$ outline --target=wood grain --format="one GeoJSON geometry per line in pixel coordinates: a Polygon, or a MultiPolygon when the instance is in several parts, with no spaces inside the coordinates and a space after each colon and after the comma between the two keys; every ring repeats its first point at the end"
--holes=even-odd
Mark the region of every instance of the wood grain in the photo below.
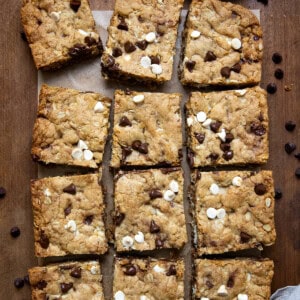
{"type": "MultiPolygon", "coordinates": [[[[26,286],[18,291],[13,284],[13,279],[26,275],[28,268],[37,265],[33,252],[32,217],[29,184],[31,179],[37,177],[37,168],[30,158],[31,135],[36,109],[37,85],[37,73],[34,67],[28,46],[20,37],[21,27],[19,15],[21,1],[2,1],[0,13],[1,34],[0,45],[1,52],[0,59],[0,85],[1,89],[0,104],[0,186],[4,186],[7,190],[7,196],[0,200],[0,299],[30,299],[30,288],[26,286]],[[11,238],[9,233],[11,226],[19,226],[21,230],[21,236],[16,239],[11,238]]],[[[298,81],[300,77],[300,37],[298,31],[300,27],[300,0],[271,0],[266,7],[254,0],[232,1],[242,4],[248,8],[261,8],[261,21],[263,26],[265,51],[263,69],[262,87],[266,87],[268,82],[276,82],[279,91],[274,95],[269,96],[270,132],[270,159],[266,167],[273,170],[276,186],[281,188],[283,192],[283,198],[276,202],[276,226],[278,238],[275,245],[266,249],[262,254],[271,258],[275,261],[275,274],[272,287],[273,291],[283,286],[299,284],[300,280],[299,266],[300,230],[299,224],[300,216],[300,180],[295,177],[294,172],[300,164],[292,155],[287,155],[284,150],[284,144],[289,141],[295,142],[300,150],[300,89],[298,81]],[[280,52],[284,59],[282,64],[277,66],[272,63],[271,56],[274,51],[280,52]],[[292,133],[287,132],[283,127],[286,120],[294,120],[297,124],[296,130],[292,133]],[[274,80],[273,73],[277,67],[281,67],[285,73],[283,81],[274,80]],[[284,89],[284,85],[291,85],[292,90],[288,92],[284,89]]],[[[104,1],[90,0],[92,9],[112,9],[113,1],[104,1]]]]}

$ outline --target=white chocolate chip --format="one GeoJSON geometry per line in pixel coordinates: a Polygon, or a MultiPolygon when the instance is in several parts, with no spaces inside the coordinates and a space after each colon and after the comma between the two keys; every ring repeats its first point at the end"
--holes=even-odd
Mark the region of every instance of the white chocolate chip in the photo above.
{"type": "Polygon", "coordinates": [[[261,42],[258,47],[259,51],[262,51],[263,49],[263,44],[261,42]]]}
{"type": "Polygon", "coordinates": [[[268,209],[271,205],[271,198],[266,198],[265,200],[265,204],[268,209]]]}
{"type": "Polygon", "coordinates": [[[114,296],[114,300],[125,300],[125,294],[121,291],[117,291],[114,296]]]}
{"type": "Polygon", "coordinates": [[[145,68],[149,68],[151,65],[151,61],[150,57],[146,56],[143,56],[140,61],[141,66],[145,68]]]}
{"type": "Polygon", "coordinates": [[[244,96],[247,92],[247,89],[242,89],[238,90],[236,90],[234,91],[240,95],[240,96],[244,96]]]}
{"type": "Polygon", "coordinates": [[[248,300],[248,295],[246,294],[239,294],[238,293],[237,300],[248,300]]]}
{"type": "Polygon", "coordinates": [[[50,17],[56,22],[58,22],[60,20],[60,16],[61,12],[56,12],[54,11],[50,13],[50,17]]]}
{"type": "Polygon", "coordinates": [[[145,97],[143,96],[145,95],[140,94],[139,95],[135,95],[133,98],[133,102],[135,103],[139,103],[143,102],[145,97]]]}
{"type": "Polygon", "coordinates": [[[155,41],[156,36],[155,32],[150,32],[146,35],[145,40],[150,43],[151,43],[155,41]]]}
{"type": "Polygon", "coordinates": [[[226,132],[224,128],[223,129],[222,127],[221,132],[217,133],[217,135],[221,140],[221,141],[225,142],[226,140],[226,132]]]}
{"type": "Polygon", "coordinates": [[[221,285],[218,290],[217,293],[219,296],[227,296],[228,294],[227,290],[226,289],[225,285],[221,285]]]}
{"type": "Polygon", "coordinates": [[[96,275],[98,272],[98,270],[97,266],[95,266],[93,265],[90,270],[91,274],[96,275]]]}
{"type": "Polygon", "coordinates": [[[201,297],[200,300],[211,300],[209,298],[205,297],[201,297]]]}
{"type": "Polygon", "coordinates": [[[158,273],[162,273],[165,272],[165,269],[164,269],[157,265],[156,264],[153,268],[154,271],[158,273]]]}
{"type": "Polygon", "coordinates": [[[173,180],[172,180],[169,185],[169,186],[172,192],[173,191],[174,193],[178,193],[179,189],[179,186],[177,181],[173,180]]]}
{"type": "Polygon", "coordinates": [[[82,35],[86,37],[87,36],[89,36],[89,33],[81,29],[78,29],[78,32],[82,35]]]}
{"type": "Polygon", "coordinates": [[[137,243],[144,243],[144,234],[140,231],[138,231],[138,232],[135,236],[134,238],[137,243]]]}
{"type": "Polygon", "coordinates": [[[83,152],[84,160],[89,161],[93,159],[93,152],[89,150],[84,150],[83,152]]]}
{"type": "Polygon", "coordinates": [[[122,238],[122,243],[125,248],[131,248],[133,246],[134,242],[134,241],[130,236],[126,236],[122,238]]]}
{"type": "Polygon", "coordinates": [[[237,38],[233,38],[231,42],[231,44],[232,48],[236,50],[240,49],[242,45],[241,41],[237,38]]]}
{"type": "Polygon", "coordinates": [[[66,229],[70,231],[71,232],[75,232],[77,228],[76,222],[73,220],[69,220],[68,223],[63,227],[66,229]]]}
{"type": "Polygon", "coordinates": [[[215,208],[209,207],[206,212],[207,217],[210,219],[215,219],[217,215],[217,210],[215,208]]]}
{"type": "Polygon", "coordinates": [[[193,118],[192,117],[188,117],[187,120],[187,124],[189,128],[193,123],[193,118]]]}
{"type": "Polygon", "coordinates": [[[251,276],[252,278],[251,274],[252,273],[247,273],[247,281],[251,281],[251,276]]]}
{"type": "Polygon", "coordinates": [[[196,30],[193,30],[190,35],[193,39],[196,39],[200,37],[201,34],[202,33],[196,30]]]}
{"type": "Polygon", "coordinates": [[[265,224],[264,226],[263,224],[263,229],[268,232],[270,232],[272,229],[270,225],[269,224],[265,224]]]}
{"type": "Polygon", "coordinates": [[[144,295],[141,295],[140,298],[140,300],[148,300],[149,298],[144,295]]]}
{"type": "Polygon", "coordinates": [[[202,123],[206,121],[207,117],[206,113],[202,111],[201,111],[197,113],[196,117],[199,123],[200,122],[202,123]]]}
{"type": "Polygon", "coordinates": [[[223,208],[221,208],[217,210],[217,218],[219,219],[223,219],[226,215],[226,210],[223,208]]]}
{"type": "Polygon", "coordinates": [[[202,124],[203,127],[208,128],[209,128],[212,122],[212,119],[209,118],[205,120],[202,124]]]}
{"type": "Polygon", "coordinates": [[[87,144],[82,140],[79,140],[77,146],[79,148],[83,150],[87,150],[88,148],[87,144]]]}
{"type": "Polygon", "coordinates": [[[242,185],[242,181],[243,181],[241,177],[237,176],[233,178],[232,181],[232,185],[239,187],[242,185]]]}
{"type": "Polygon", "coordinates": [[[47,187],[44,191],[44,195],[47,197],[50,197],[51,195],[51,193],[47,187]]]}
{"type": "Polygon", "coordinates": [[[161,65],[156,64],[152,64],[151,66],[151,70],[153,74],[160,75],[162,72],[163,71],[161,65]]]}
{"type": "Polygon", "coordinates": [[[172,201],[175,197],[175,193],[174,192],[170,190],[167,190],[165,191],[163,196],[164,200],[168,201],[172,201]]]}
{"type": "Polygon", "coordinates": [[[131,59],[131,55],[127,54],[125,55],[124,56],[124,60],[126,61],[130,61],[131,59]]]}
{"type": "Polygon", "coordinates": [[[220,190],[218,185],[214,183],[212,185],[211,183],[210,190],[211,194],[216,195],[218,194],[220,190]]]}
{"type": "Polygon", "coordinates": [[[248,211],[245,215],[245,217],[246,221],[250,221],[251,219],[251,212],[248,211]]]}
{"type": "Polygon", "coordinates": [[[78,160],[80,160],[81,159],[83,155],[83,151],[79,148],[75,148],[72,150],[72,154],[71,154],[73,158],[73,159],[78,160]]]}
{"type": "Polygon", "coordinates": [[[94,107],[94,112],[96,113],[103,112],[104,110],[104,104],[103,106],[102,102],[98,101],[97,102],[94,107]]]}

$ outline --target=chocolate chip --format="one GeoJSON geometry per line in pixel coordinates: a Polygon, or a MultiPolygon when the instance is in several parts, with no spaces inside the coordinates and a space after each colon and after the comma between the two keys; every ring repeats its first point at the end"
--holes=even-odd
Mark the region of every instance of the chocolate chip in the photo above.
{"type": "Polygon", "coordinates": [[[124,47],[126,53],[131,53],[135,51],[136,50],[136,46],[132,43],[130,41],[126,41],[128,42],[125,42],[124,47]]]}
{"type": "Polygon", "coordinates": [[[43,249],[47,249],[49,247],[49,243],[50,243],[49,239],[46,234],[45,234],[43,230],[40,233],[40,238],[39,243],[43,249]]]}
{"type": "Polygon", "coordinates": [[[135,44],[136,46],[142,50],[145,50],[147,48],[148,44],[149,43],[145,40],[141,40],[143,41],[137,41],[135,44]]]}
{"type": "Polygon", "coordinates": [[[97,42],[95,38],[88,36],[87,35],[84,39],[84,42],[89,46],[91,46],[97,44],[97,42]]]}
{"type": "Polygon", "coordinates": [[[47,284],[47,282],[43,280],[40,280],[35,286],[37,289],[42,290],[45,288],[46,288],[47,284]]]}
{"type": "Polygon", "coordinates": [[[297,168],[295,172],[295,176],[298,178],[300,178],[300,168],[297,168]]]}
{"type": "Polygon", "coordinates": [[[69,215],[71,213],[72,207],[70,204],[68,207],[64,209],[65,216],[69,215]]]}
{"type": "Polygon", "coordinates": [[[215,161],[219,158],[219,154],[215,153],[211,153],[209,156],[209,158],[212,160],[210,161],[215,161]]]}
{"type": "Polygon", "coordinates": [[[231,143],[231,142],[234,138],[233,134],[231,133],[226,133],[226,138],[225,136],[226,141],[225,139],[226,143],[231,143]]]}
{"type": "Polygon", "coordinates": [[[141,147],[142,143],[140,140],[136,140],[134,141],[133,141],[132,145],[132,149],[137,150],[135,151],[139,151],[140,145],[141,147]]]}
{"type": "Polygon", "coordinates": [[[234,154],[232,150],[227,150],[229,151],[225,151],[222,157],[227,161],[231,160],[233,158],[234,154]]]}
{"type": "Polygon", "coordinates": [[[256,35],[254,35],[253,38],[254,41],[256,41],[260,40],[260,37],[256,35]]]}
{"type": "Polygon", "coordinates": [[[231,148],[229,143],[223,143],[223,141],[220,145],[220,149],[224,152],[231,150],[229,149],[231,148]]]}
{"type": "Polygon", "coordinates": [[[274,74],[275,78],[280,80],[281,79],[284,77],[284,73],[283,70],[278,68],[278,69],[275,70],[274,74]]]}
{"type": "Polygon", "coordinates": [[[188,163],[191,168],[194,166],[194,153],[189,147],[187,150],[187,159],[188,163]]]}
{"type": "Polygon", "coordinates": [[[228,67],[223,67],[220,71],[221,75],[226,78],[229,78],[230,76],[231,69],[228,67]]]}
{"type": "Polygon", "coordinates": [[[210,125],[210,129],[214,132],[216,133],[218,132],[220,127],[221,127],[222,123],[218,121],[214,122],[213,121],[210,125]]]}
{"type": "Polygon", "coordinates": [[[126,159],[126,157],[130,155],[132,153],[132,149],[131,148],[127,146],[123,146],[122,149],[122,155],[121,162],[124,163],[125,163],[126,159]]]}
{"type": "Polygon", "coordinates": [[[137,272],[136,267],[134,265],[130,264],[131,265],[127,265],[125,271],[123,271],[125,275],[131,276],[135,276],[137,272]]]}
{"type": "Polygon", "coordinates": [[[267,5],[268,4],[268,0],[258,0],[256,1],[263,3],[261,4],[267,5]]]}
{"type": "Polygon", "coordinates": [[[6,194],[6,189],[4,187],[0,187],[0,198],[4,198],[6,194]]]}
{"type": "Polygon", "coordinates": [[[240,241],[241,243],[245,243],[249,242],[252,237],[248,234],[244,232],[240,232],[240,241]]]}
{"type": "Polygon", "coordinates": [[[23,32],[20,32],[21,37],[23,41],[27,42],[27,38],[25,32],[21,31],[23,32]]]}
{"type": "Polygon", "coordinates": [[[143,154],[148,154],[148,144],[146,143],[142,143],[141,146],[140,146],[138,151],[143,154]]]}
{"type": "Polygon", "coordinates": [[[286,153],[290,154],[296,149],[296,145],[294,143],[290,142],[289,142],[285,144],[285,149],[286,153]]]}
{"type": "Polygon", "coordinates": [[[125,89],[125,94],[127,95],[131,95],[132,93],[132,91],[128,88],[125,89]]]}
{"type": "Polygon", "coordinates": [[[24,285],[24,280],[21,278],[16,278],[14,281],[14,286],[19,289],[23,287],[24,285]]]}
{"type": "Polygon", "coordinates": [[[128,126],[132,126],[132,125],[131,121],[125,116],[122,116],[119,122],[119,126],[124,127],[128,126]]]}
{"type": "Polygon", "coordinates": [[[125,217],[125,214],[120,212],[116,212],[115,218],[114,219],[115,223],[117,226],[121,225],[121,224],[123,221],[125,217]]]}
{"type": "Polygon", "coordinates": [[[73,47],[68,50],[68,54],[73,58],[78,58],[82,56],[87,54],[90,50],[85,46],[87,45],[79,44],[75,44],[73,47]]]}
{"type": "Polygon", "coordinates": [[[214,284],[209,280],[208,279],[205,283],[209,290],[210,289],[214,287],[214,284]]]}
{"type": "Polygon", "coordinates": [[[273,94],[276,93],[277,89],[277,87],[275,83],[269,83],[267,86],[267,91],[269,94],[273,94]]]}
{"type": "Polygon", "coordinates": [[[149,56],[151,60],[151,64],[160,64],[160,58],[156,55],[151,55],[149,56]]]}
{"type": "Polygon", "coordinates": [[[75,278],[81,278],[81,271],[82,271],[80,267],[76,267],[70,272],[70,276],[71,276],[75,278]]]}
{"type": "Polygon", "coordinates": [[[177,274],[176,267],[174,264],[171,264],[168,271],[167,270],[166,276],[175,276],[177,274]]]}
{"type": "Polygon", "coordinates": [[[89,225],[93,222],[94,215],[93,217],[93,215],[89,215],[87,216],[86,216],[84,220],[84,224],[89,225]]]}
{"type": "Polygon", "coordinates": [[[138,21],[142,23],[146,20],[140,15],[138,17],[138,21]]]}
{"type": "Polygon", "coordinates": [[[16,238],[20,236],[20,231],[19,227],[15,226],[16,227],[12,227],[10,231],[11,236],[14,238],[16,238]]]}
{"type": "Polygon", "coordinates": [[[266,132],[266,131],[265,127],[261,124],[259,124],[254,122],[252,123],[251,123],[250,127],[250,131],[256,135],[259,136],[263,136],[266,132]]]}
{"type": "Polygon", "coordinates": [[[151,220],[150,227],[150,233],[156,233],[160,232],[160,227],[156,224],[154,220],[151,220]]]}
{"type": "Polygon", "coordinates": [[[276,64],[278,64],[282,62],[282,55],[276,52],[276,54],[275,52],[272,56],[272,61],[276,64]]]}
{"type": "Polygon", "coordinates": [[[234,285],[235,277],[235,273],[232,273],[229,277],[226,285],[227,287],[232,288],[234,285]]]}
{"type": "Polygon", "coordinates": [[[236,73],[240,73],[241,69],[241,64],[239,63],[237,63],[231,67],[231,71],[235,72],[236,73]]]}
{"type": "Polygon", "coordinates": [[[217,59],[216,55],[211,51],[208,51],[205,56],[204,61],[205,62],[209,62],[213,61],[217,59]]]}
{"type": "Polygon", "coordinates": [[[30,282],[29,275],[25,275],[23,279],[24,279],[24,283],[28,285],[30,285],[30,282]]]}
{"type": "Polygon", "coordinates": [[[73,288],[73,283],[71,282],[69,283],[62,283],[60,284],[61,292],[65,294],[66,293],[72,288],[73,288]]]}
{"type": "Polygon", "coordinates": [[[275,192],[274,190],[275,193],[274,198],[278,200],[282,198],[282,192],[280,188],[275,188],[275,192]]]}
{"type": "Polygon", "coordinates": [[[163,36],[166,32],[167,30],[167,26],[163,24],[158,24],[156,28],[156,31],[159,36],[163,36]]]}
{"type": "Polygon", "coordinates": [[[296,125],[296,123],[290,120],[291,121],[287,121],[285,124],[285,129],[288,131],[293,131],[295,129],[296,125]]]}
{"type": "Polygon", "coordinates": [[[205,133],[199,133],[195,132],[194,135],[197,140],[199,143],[200,144],[202,144],[204,142],[205,138],[205,133]]]}
{"type": "Polygon", "coordinates": [[[196,64],[196,62],[191,60],[189,60],[185,62],[185,64],[186,68],[190,71],[188,72],[192,72],[196,64]]]}
{"type": "Polygon", "coordinates": [[[295,156],[295,159],[296,157],[299,161],[300,159],[300,152],[299,152],[293,156],[295,156]]]}
{"type": "Polygon", "coordinates": [[[119,48],[117,47],[113,49],[112,52],[112,56],[117,57],[121,56],[122,54],[122,50],[119,48]]]}
{"type": "Polygon", "coordinates": [[[261,183],[257,184],[256,184],[254,188],[255,193],[258,195],[264,195],[267,191],[267,189],[265,185],[261,183]]]}
{"type": "Polygon", "coordinates": [[[160,190],[154,189],[150,191],[149,194],[151,200],[158,198],[160,198],[164,195],[159,191],[160,190]]]}
{"type": "Polygon", "coordinates": [[[258,117],[257,117],[260,122],[262,122],[264,119],[264,117],[261,111],[258,117]]]}
{"type": "Polygon", "coordinates": [[[128,26],[124,19],[121,19],[119,24],[118,24],[117,28],[121,30],[128,31],[128,26]]]}
{"type": "Polygon", "coordinates": [[[163,248],[164,244],[164,241],[162,240],[158,237],[155,239],[155,244],[156,248],[163,248]]]}
{"type": "Polygon", "coordinates": [[[115,64],[115,60],[111,55],[107,55],[107,57],[106,55],[102,61],[104,67],[109,68],[113,67],[115,64]]]}
{"type": "Polygon", "coordinates": [[[81,5],[81,0],[70,0],[70,7],[71,7],[73,11],[77,12],[79,8],[81,5]]]}
{"type": "Polygon", "coordinates": [[[73,183],[69,185],[63,189],[63,192],[68,193],[74,195],[76,194],[76,187],[73,183]]]}

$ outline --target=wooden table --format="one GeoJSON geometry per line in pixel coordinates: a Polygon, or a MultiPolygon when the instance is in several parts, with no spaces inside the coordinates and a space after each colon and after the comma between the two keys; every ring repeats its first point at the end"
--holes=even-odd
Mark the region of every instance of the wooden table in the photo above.
{"type": "MultiPolygon", "coordinates": [[[[38,264],[33,251],[32,217],[30,197],[30,179],[37,177],[37,166],[30,159],[31,135],[36,111],[37,87],[37,75],[28,46],[19,36],[22,29],[20,22],[20,1],[16,0],[2,1],[0,13],[1,30],[0,83],[1,89],[0,106],[0,186],[7,188],[7,196],[0,200],[0,300],[30,299],[30,288],[26,286],[18,291],[13,284],[14,278],[26,275],[28,268],[38,264]],[[21,236],[16,239],[10,238],[10,227],[18,225],[21,230],[21,236]]],[[[296,142],[300,151],[300,86],[298,82],[300,75],[300,37],[299,33],[300,23],[300,0],[270,0],[267,7],[254,0],[235,1],[248,7],[261,9],[261,21],[264,31],[264,58],[262,87],[266,87],[268,82],[276,82],[278,89],[278,93],[269,96],[270,134],[270,160],[266,167],[273,170],[276,186],[281,188],[283,192],[283,198],[276,202],[276,217],[277,241],[275,245],[266,249],[262,255],[272,258],[275,262],[275,274],[272,287],[272,291],[284,286],[299,284],[300,280],[299,252],[300,246],[300,230],[299,226],[300,214],[300,180],[294,176],[295,168],[300,167],[300,162],[291,155],[287,155],[284,150],[284,144],[289,141],[296,142]],[[276,67],[271,60],[272,52],[279,51],[283,56],[283,63],[279,66],[286,72],[283,81],[274,80],[273,73],[276,67]],[[296,130],[292,133],[286,132],[284,125],[287,120],[294,120],[297,124],[296,130]],[[284,86],[290,86],[292,91],[285,91],[284,86]]],[[[112,9],[114,1],[104,0],[91,0],[92,9],[112,9]]]]}

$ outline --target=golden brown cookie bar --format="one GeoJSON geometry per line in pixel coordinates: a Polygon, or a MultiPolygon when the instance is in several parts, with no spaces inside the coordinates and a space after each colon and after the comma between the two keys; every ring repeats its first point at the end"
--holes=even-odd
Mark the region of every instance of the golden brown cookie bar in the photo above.
{"type": "Polygon", "coordinates": [[[113,287],[114,300],[162,300],[160,299],[168,300],[184,300],[184,264],[183,260],[170,261],[164,260],[145,259],[123,258],[116,258],[115,265],[113,287]]]}
{"type": "Polygon", "coordinates": [[[42,267],[36,267],[29,269],[29,275],[32,292],[32,300],[53,300],[57,299],[72,300],[104,300],[102,285],[102,278],[100,266],[98,261],[90,261],[86,262],[70,262],[58,264],[54,264],[42,267]]]}
{"type": "Polygon", "coordinates": [[[86,167],[93,168],[97,168],[102,159],[105,145],[108,133],[109,115],[111,100],[99,94],[91,92],[83,92],[71,89],[43,85],[40,92],[40,100],[37,114],[37,118],[35,122],[33,136],[32,155],[34,160],[48,164],[50,163],[86,167]]]}
{"type": "Polygon", "coordinates": [[[159,248],[182,248],[187,241],[187,237],[183,201],[183,179],[182,170],[173,168],[171,169],[165,169],[127,172],[121,172],[116,176],[115,183],[115,194],[114,198],[115,202],[115,243],[117,251],[126,251],[135,250],[139,251],[148,250],[153,250],[159,248]]]}
{"type": "Polygon", "coordinates": [[[246,8],[229,2],[223,2],[216,0],[193,0],[190,7],[184,32],[182,60],[179,75],[181,81],[183,85],[204,86],[212,85],[225,86],[243,86],[256,84],[260,82],[261,78],[261,64],[263,52],[262,31],[258,20],[254,14],[246,8]]]}
{"type": "Polygon", "coordinates": [[[99,183],[99,177],[94,173],[89,175],[83,175],[64,177],[45,178],[32,181],[31,187],[34,222],[35,253],[37,257],[60,256],[71,254],[102,254],[106,252],[107,248],[107,242],[103,220],[104,208],[102,189],[99,183]]]}
{"type": "Polygon", "coordinates": [[[195,171],[193,175],[195,211],[197,239],[197,255],[222,253],[230,251],[234,251],[251,248],[272,245],[275,241],[276,236],[274,220],[274,188],[272,175],[272,171],[262,171],[257,173],[245,171],[227,171],[205,172],[195,171]]]}
{"type": "Polygon", "coordinates": [[[269,156],[268,132],[269,132],[267,99],[265,90],[258,87],[245,89],[205,93],[199,92],[195,92],[191,93],[189,101],[186,106],[187,112],[188,147],[189,147],[188,158],[191,166],[232,165],[261,164],[266,162],[269,156]]]}
{"type": "Polygon", "coordinates": [[[141,166],[166,165],[179,166],[180,162],[182,145],[182,133],[181,128],[182,126],[180,108],[181,94],[174,93],[170,94],[164,93],[126,92],[118,90],[115,93],[114,129],[113,136],[113,146],[111,166],[117,168],[121,166],[141,166]]]}
{"type": "Polygon", "coordinates": [[[23,0],[23,5],[21,11],[21,17],[25,32],[32,54],[37,69],[48,70],[58,69],[64,65],[102,54],[103,48],[99,35],[96,31],[94,18],[90,9],[88,0],[23,0]]]}
{"type": "Polygon", "coordinates": [[[127,80],[132,83],[139,82],[147,82],[162,83],[171,79],[173,67],[173,58],[175,51],[175,46],[177,35],[177,31],[181,9],[183,5],[184,0],[134,0],[128,1],[116,0],[114,11],[108,31],[108,38],[105,50],[101,60],[102,70],[103,76],[107,79],[127,80]]]}
{"type": "Polygon", "coordinates": [[[274,272],[274,266],[273,261],[266,259],[261,260],[249,259],[233,259],[219,260],[197,259],[195,262],[195,292],[194,299],[199,300],[207,300],[211,299],[220,300],[224,299],[241,300],[267,300],[270,298],[271,284],[274,272]]]}

